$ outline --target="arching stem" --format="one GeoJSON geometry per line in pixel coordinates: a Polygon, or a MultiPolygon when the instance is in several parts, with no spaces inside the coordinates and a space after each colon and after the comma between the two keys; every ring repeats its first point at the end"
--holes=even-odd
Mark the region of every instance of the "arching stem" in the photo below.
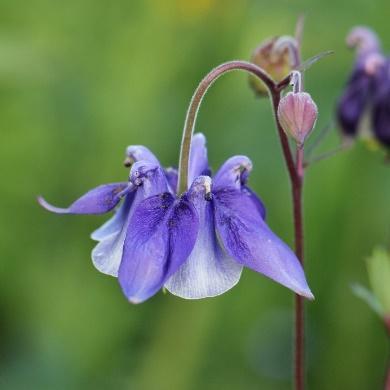
{"type": "Polygon", "coordinates": [[[290,83],[293,87],[293,92],[296,93],[302,92],[303,89],[302,76],[301,72],[295,70],[291,72],[291,81],[290,83]]]}
{"type": "Polygon", "coordinates": [[[215,68],[201,81],[192,98],[187,112],[184,126],[179,161],[179,172],[177,193],[180,194],[186,191],[188,187],[188,171],[190,150],[192,137],[199,108],[204,97],[211,85],[221,76],[226,73],[236,70],[242,70],[254,75],[264,82],[270,92],[276,90],[276,84],[266,72],[254,64],[243,61],[233,61],[222,64],[215,68]]]}

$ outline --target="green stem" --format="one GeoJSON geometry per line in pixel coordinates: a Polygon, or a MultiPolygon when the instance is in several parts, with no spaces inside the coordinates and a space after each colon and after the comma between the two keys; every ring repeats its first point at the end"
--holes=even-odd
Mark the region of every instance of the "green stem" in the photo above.
{"type": "Polygon", "coordinates": [[[259,78],[267,87],[270,91],[274,91],[277,86],[270,76],[263,70],[254,64],[243,61],[232,61],[220,65],[212,70],[200,83],[195,92],[191,100],[186,116],[183,132],[180,154],[177,193],[180,194],[184,192],[188,189],[188,171],[191,142],[197,116],[202,100],[210,87],[219,77],[226,73],[236,70],[240,70],[245,71],[259,78]]]}

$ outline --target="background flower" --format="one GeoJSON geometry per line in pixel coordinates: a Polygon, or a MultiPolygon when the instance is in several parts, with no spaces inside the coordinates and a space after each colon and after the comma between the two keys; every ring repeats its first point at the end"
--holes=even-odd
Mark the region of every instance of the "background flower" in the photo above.
{"type": "Polygon", "coordinates": [[[352,73],[349,78],[344,91],[338,103],[337,112],[337,120],[344,136],[349,139],[355,138],[360,134],[381,145],[386,148],[390,148],[390,60],[386,58],[381,49],[379,39],[373,30],[367,27],[354,27],[347,37],[347,44],[356,50],[356,59],[352,73]]]}

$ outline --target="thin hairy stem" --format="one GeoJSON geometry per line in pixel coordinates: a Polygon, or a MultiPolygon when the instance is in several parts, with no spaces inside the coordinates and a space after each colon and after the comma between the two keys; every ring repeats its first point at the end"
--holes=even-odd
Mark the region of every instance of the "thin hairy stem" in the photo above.
{"type": "Polygon", "coordinates": [[[292,71],[291,74],[291,82],[290,82],[293,87],[293,92],[296,93],[302,92],[303,88],[303,84],[302,75],[299,71],[292,71]]]}
{"type": "Polygon", "coordinates": [[[236,70],[240,70],[245,71],[259,78],[267,87],[272,92],[275,88],[275,83],[267,73],[259,67],[251,63],[243,61],[232,61],[220,65],[214,69],[201,81],[192,98],[186,116],[183,132],[179,162],[179,172],[177,192],[180,194],[186,191],[188,186],[188,171],[190,150],[192,137],[199,108],[204,97],[211,85],[221,76],[226,73],[236,70]]]}

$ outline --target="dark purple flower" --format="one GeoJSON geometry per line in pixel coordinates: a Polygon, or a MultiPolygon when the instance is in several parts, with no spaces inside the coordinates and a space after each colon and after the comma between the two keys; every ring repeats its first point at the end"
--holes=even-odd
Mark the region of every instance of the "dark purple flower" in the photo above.
{"type": "Polygon", "coordinates": [[[208,165],[205,136],[197,133],[193,139],[190,157],[189,178],[190,188],[183,194],[176,196],[177,173],[175,169],[164,170],[155,156],[146,147],[134,146],[127,149],[126,165],[132,164],[128,183],[121,183],[102,186],[89,192],[66,209],[55,208],[40,198],[40,203],[50,211],[65,213],[102,213],[113,209],[123,197],[122,203],[112,218],[92,234],[92,238],[99,241],[92,253],[93,263],[101,271],[118,277],[123,292],[131,302],[138,303],[148,299],[164,286],[172,293],[184,298],[193,299],[219,295],[233,287],[238,281],[244,266],[261,273],[300,294],[309,298],[313,297],[308,286],[301,266],[291,249],[276,236],[265,223],[265,209],[263,203],[246,184],[252,164],[246,156],[234,156],[226,161],[212,179],[208,165]]]}
{"type": "Polygon", "coordinates": [[[339,101],[337,109],[337,116],[338,122],[344,135],[348,137],[354,137],[357,135],[359,126],[362,118],[368,107],[375,91],[375,83],[377,73],[381,66],[383,59],[378,39],[373,31],[364,27],[355,27],[350,33],[347,38],[347,44],[357,50],[355,66],[348,81],[343,94],[339,101]]]}
{"type": "Polygon", "coordinates": [[[377,140],[383,145],[388,148],[390,148],[390,59],[387,59],[385,64],[382,66],[377,78],[377,82],[372,111],[372,118],[373,132],[377,140]]]}
{"type": "Polygon", "coordinates": [[[381,144],[386,147],[390,147],[390,60],[385,58],[381,51],[378,38],[372,30],[362,27],[357,27],[352,30],[347,39],[348,45],[357,49],[356,62],[352,73],[337,108],[337,119],[343,133],[348,138],[357,136],[364,115],[368,115],[371,135],[381,144]]]}
{"type": "Polygon", "coordinates": [[[344,92],[338,104],[337,111],[337,119],[343,133],[346,137],[353,137],[357,136],[359,126],[373,92],[373,88],[375,84],[375,77],[367,73],[364,66],[365,62],[364,57],[355,64],[355,67],[348,81],[344,92]]]}

